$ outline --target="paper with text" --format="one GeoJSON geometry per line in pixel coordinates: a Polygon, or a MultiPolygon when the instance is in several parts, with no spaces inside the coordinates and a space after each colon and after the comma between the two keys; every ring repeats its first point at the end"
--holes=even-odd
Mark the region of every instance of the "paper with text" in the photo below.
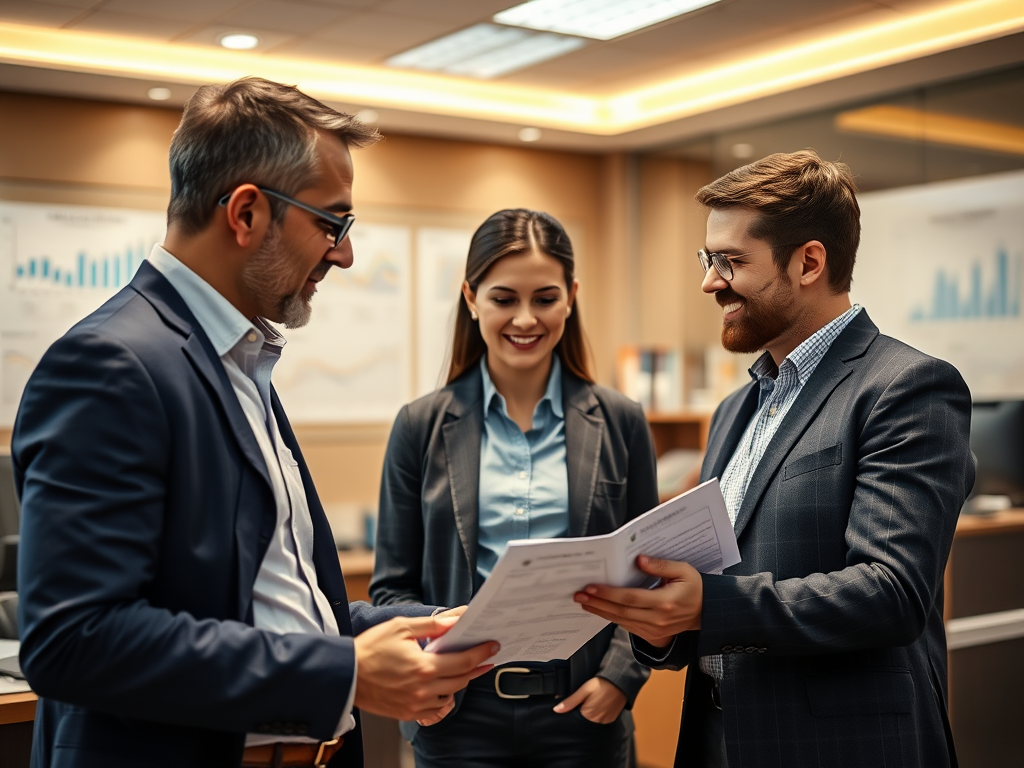
{"type": "Polygon", "coordinates": [[[638,554],[687,562],[703,573],[714,573],[740,562],[739,550],[717,479],[713,479],[644,513],[612,533],[590,537],[512,541],[458,623],[444,635],[428,644],[426,650],[432,652],[458,651],[488,641],[499,641],[502,650],[488,662],[499,665],[512,661],[546,661],[568,658],[609,623],[585,611],[572,597],[589,584],[610,584],[616,586],[646,586],[651,579],[634,565],[638,554]]]}

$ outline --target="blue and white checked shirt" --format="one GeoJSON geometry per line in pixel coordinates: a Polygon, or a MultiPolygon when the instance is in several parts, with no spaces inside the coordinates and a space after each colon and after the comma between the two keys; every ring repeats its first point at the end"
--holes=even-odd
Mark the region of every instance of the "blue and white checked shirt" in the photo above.
{"type": "Polygon", "coordinates": [[[509,417],[505,400],[495,387],[488,373],[485,354],[480,363],[483,386],[484,427],[481,441],[477,572],[481,579],[486,579],[511,539],[564,538],[568,532],[568,487],[561,368],[558,357],[554,356],[545,393],[535,408],[532,428],[524,434],[518,425],[509,417]]]}
{"type": "MultiPolygon", "coordinates": [[[[821,328],[792,351],[783,361],[776,374],[774,362],[769,352],[765,352],[748,371],[760,387],[758,408],[746,429],[720,480],[720,484],[730,520],[734,525],[751,479],[770,442],[796,399],[834,341],[861,310],[861,305],[854,305],[843,314],[821,328]]],[[[720,681],[724,675],[721,655],[703,656],[700,661],[700,669],[720,681]]]]}

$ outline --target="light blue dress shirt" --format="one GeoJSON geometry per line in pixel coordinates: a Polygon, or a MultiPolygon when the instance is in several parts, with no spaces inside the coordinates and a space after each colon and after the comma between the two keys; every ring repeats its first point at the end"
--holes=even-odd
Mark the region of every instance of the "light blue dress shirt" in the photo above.
{"type": "Polygon", "coordinates": [[[509,417],[505,399],[496,389],[489,375],[485,356],[479,361],[483,384],[484,427],[481,441],[477,572],[482,581],[488,576],[510,540],[565,537],[568,532],[568,489],[561,367],[558,357],[554,355],[545,393],[535,408],[532,428],[524,434],[516,422],[509,417]]]}

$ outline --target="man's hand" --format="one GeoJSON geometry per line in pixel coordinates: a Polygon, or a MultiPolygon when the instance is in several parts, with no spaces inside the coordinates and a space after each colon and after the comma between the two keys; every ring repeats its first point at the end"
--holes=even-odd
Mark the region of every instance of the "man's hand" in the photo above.
{"type": "Polygon", "coordinates": [[[462,652],[441,654],[425,653],[417,640],[441,636],[457,622],[457,615],[442,616],[426,618],[395,618],[366,630],[354,639],[357,662],[357,676],[355,706],[362,710],[401,720],[416,720],[424,724],[431,724],[443,718],[454,706],[453,694],[466,687],[469,681],[489,671],[493,665],[481,665],[500,650],[498,643],[485,643],[462,652]]]}
{"type": "Polygon", "coordinates": [[[604,678],[594,677],[585,682],[573,693],[553,708],[556,713],[566,713],[579,706],[582,716],[589,721],[602,724],[610,723],[616,720],[626,704],[626,696],[617,686],[604,678]]]}
{"type": "Polygon", "coordinates": [[[574,599],[586,610],[618,625],[658,647],[667,647],[678,633],[701,628],[703,586],[700,573],[687,563],[650,558],[642,555],[637,558],[637,566],[644,572],[661,578],[661,584],[654,589],[620,588],[603,585],[591,585],[574,595],[574,599]]]}

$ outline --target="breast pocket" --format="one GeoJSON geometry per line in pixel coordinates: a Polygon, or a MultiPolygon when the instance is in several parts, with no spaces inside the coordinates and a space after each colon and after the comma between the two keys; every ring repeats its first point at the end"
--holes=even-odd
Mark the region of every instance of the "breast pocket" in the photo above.
{"type": "Polygon", "coordinates": [[[800,475],[839,465],[842,463],[842,443],[833,446],[796,459],[787,463],[784,468],[783,480],[788,480],[800,475]]]}
{"type": "Polygon", "coordinates": [[[596,494],[597,496],[613,500],[618,500],[624,498],[626,491],[626,481],[602,480],[597,483],[596,494]]]}

